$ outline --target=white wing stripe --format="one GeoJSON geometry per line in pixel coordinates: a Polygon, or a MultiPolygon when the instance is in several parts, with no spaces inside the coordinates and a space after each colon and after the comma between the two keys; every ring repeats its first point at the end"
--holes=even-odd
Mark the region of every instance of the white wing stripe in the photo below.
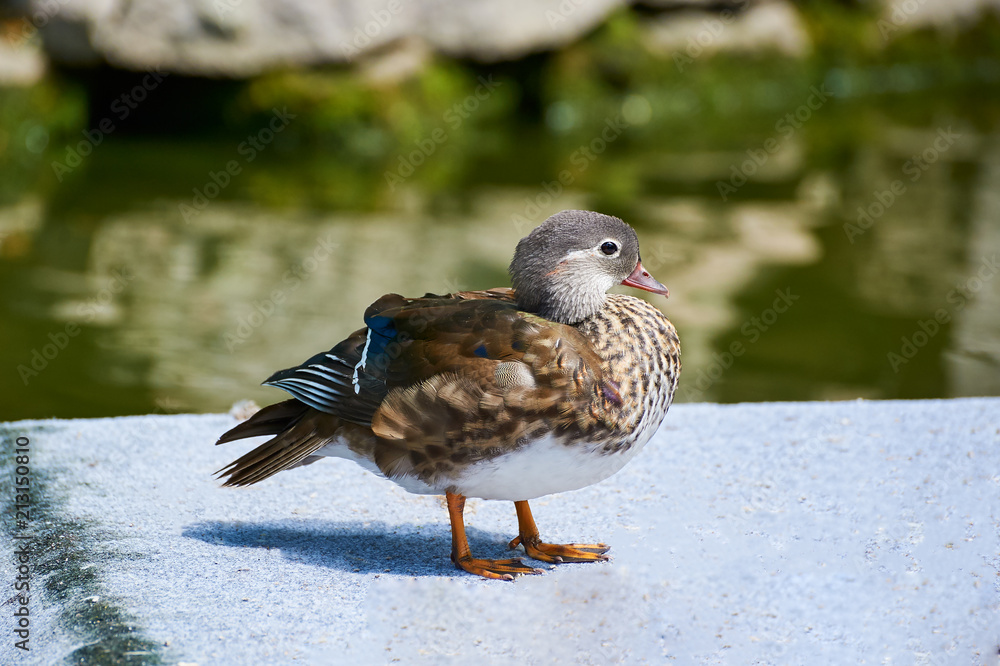
{"type": "Polygon", "coordinates": [[[310,366],[303,368],[299,368],[298,372],[303,373],[309,373],[323,378],[335,384],[346,387],[348,386],[347,376],[333,373],[326,369],[320,366],[310,366]]]}
{"type": "Polygon", "coordinates": [[[336,403],[336,396],[331,396],[322,394],[303,386],[294,385],[284,381],[275,385],[287,391],[296,398],[312,407],[321,411],[328,412],[333,408],[336,403]]]}
{"type": "Polygon", "coordinates": [[[365,345],[362,351],[361,358],[355,366],[352,381],[356,395],[360,393],[359,376],[359,371],[365,368],[368,350],[370,345],[372,333],[370,327],[367,332],[365,345]]]}
{"type": "Polygon", "coordinates": [[[335,404],[338,400],[338,395],[322,388],[311,388],[316,385],[309,382],[302,382],[292,379],[284,380],[277,385],[293,393],[313,396],[317,399],[331,405],[335,404]]]}

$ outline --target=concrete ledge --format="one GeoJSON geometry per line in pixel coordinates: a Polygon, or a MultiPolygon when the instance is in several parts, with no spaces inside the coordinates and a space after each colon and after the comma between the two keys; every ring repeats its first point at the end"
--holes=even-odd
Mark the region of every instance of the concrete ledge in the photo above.
{"type": "MultiPolygon", "coordinates": [[[[24,664],[129,653],[128,663],[341,663],[626,663],[875,663],[996,664],[1000,634],[1000,398],[941,401],[676,405],[648,448],[622,472],[597,486],[532,502],[543,537],[553,541],[604,540],[612,546],[609,564],[560,566],[543,575],[505,583],[478,580],[451,567],[447,515],[438,498],[413,496],[345,461],[323,461],[247,489],[222,489],[211,474],[248,448],[248,444],[211,445],[234,421],[227,415],[155,416],[69,421],[26,421],[3,425],[3,489],[8,512],[3,599],[15,596],[16,547],[31,543],[30,653],[12,648],[15,600],[8,601],[0,619],[1,652],[24,664]],[[16,436],[29,438],[32,518],[23,531],[13,522],[16,436]]],[[[511,503],[471,501],[466,514],[474,554],[501,557],[516,525],[511,503]]]]}

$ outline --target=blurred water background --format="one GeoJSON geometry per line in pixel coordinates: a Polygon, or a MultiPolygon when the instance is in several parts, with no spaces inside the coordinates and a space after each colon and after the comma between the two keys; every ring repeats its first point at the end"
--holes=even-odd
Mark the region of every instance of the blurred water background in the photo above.
{"type": "Polygon", "coordinates": [[[262,1],[87,3],[0,2],[0,419],[223,411],[241,397],[271,403],[284,394],[257,385],[274,370],[297,364],[360,326],[363,309],[384,292],[418,294],[507,285],[506,265],[519,238],[555,211],[583,207],[621,216],[638,229],[645,266],[672,290],[669,300],[651,297],[678,326],[685,352],[679,401],[837,400],[1000,395],[1000,3],[987,0],[641,2],[445,3],[262,1]]]}

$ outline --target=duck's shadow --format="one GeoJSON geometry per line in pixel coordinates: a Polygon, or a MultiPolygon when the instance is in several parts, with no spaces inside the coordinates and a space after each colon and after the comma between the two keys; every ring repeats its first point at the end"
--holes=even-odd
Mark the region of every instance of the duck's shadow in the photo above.
{"type": "MultiPolygon", "coordinates": [[[[413,576],[439,576],[462,575],[450,561],[451,535],[448,525],[432,525],[405,530],[378,522],[365,523],[357,522],[311,521],[301,523],[289,520],[274,522],[241,522],[207,521],[191,524],[184,528],[181,535],[211,544],[237,548],[278,549],[286,559],[310,565],[333,568],[356,573],[390,573],[413,576]]],[[[467,534],[472,551],[477,557],[495,558],[518,557],[518,552],[506,551],[507,537],[467,527],[467,534]]]]}

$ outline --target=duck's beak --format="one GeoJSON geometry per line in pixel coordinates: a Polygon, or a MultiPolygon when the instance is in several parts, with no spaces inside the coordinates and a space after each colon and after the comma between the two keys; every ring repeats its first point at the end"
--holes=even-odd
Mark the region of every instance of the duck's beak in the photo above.
{"type": "Polygon", "coordinates": [[[669,294],[668,289],[649,274],[639,261],[633,271],[621,284],[632,287],[663,295],[668,298],[669,294]]]}

